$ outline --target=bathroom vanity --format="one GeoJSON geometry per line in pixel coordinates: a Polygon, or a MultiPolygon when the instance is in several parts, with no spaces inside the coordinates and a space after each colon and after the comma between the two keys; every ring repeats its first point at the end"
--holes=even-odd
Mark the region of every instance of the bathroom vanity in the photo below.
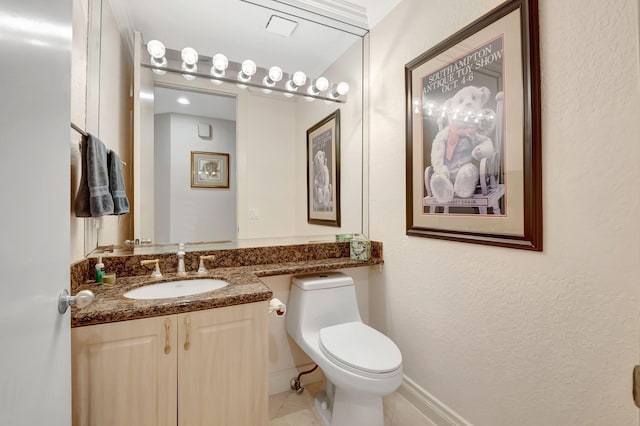
{"type": "Polygon", "coordinates": [[[72,329],[73,413],[73,425],[189,425],[200,424],[223,425],[265,425],[267,418],[267,301],[263,301],[220,308],[76,328],[72,329]]]}
{"type": "Polygon", "coordinates": [[[97,259],[89,258],[72,266],[72,293],[89,288],[95,293],[95,302],[83,309],[72,308],[72,407],[74,425],[184,425],[203,424],[226,425],[267,425],[268,395],[268,304],[273,292],[261,282],[260,277],[315,272],[382,264],[382,245],[374,241],[371,259],[363,261],[349,259],[349,243],[303,244],[242,249],[187,252],[185,258],[187,277],[178,277],[175,272],[177,264],[175,253],[103,257],[106,271],[117,272],[117,284],[97,284],[89,278],[97,259]],[[128,299],[123,294],[139,287],[166,281],[215,277],[229,284],[218,290],[188,296],[157,299],[128,299]],[[152,278],[139,261],[159,258],[163,278],[152,278]],[[206,275],[196,273],[199,256],[216,255],[206,275]]]}

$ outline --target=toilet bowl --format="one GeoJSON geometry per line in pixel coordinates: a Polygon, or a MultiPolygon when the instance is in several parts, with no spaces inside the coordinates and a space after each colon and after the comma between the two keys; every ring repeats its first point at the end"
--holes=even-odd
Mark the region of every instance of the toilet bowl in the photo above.
{"type": "Polygon", "coordinates": [[[384,421],[382,405],[382,397],[395,391],[402,382],[402,357],[400,351],[390,338],[363,323],[358,310],[354,283],[352,278],[340,272],[328,272],[294,277],[289,298],[286,325],[288,334],[313,361],[322,369],[327,383],[325,392],[317,395],[315,405],[327,425],[336,426],[382,426],[384,421]]]}

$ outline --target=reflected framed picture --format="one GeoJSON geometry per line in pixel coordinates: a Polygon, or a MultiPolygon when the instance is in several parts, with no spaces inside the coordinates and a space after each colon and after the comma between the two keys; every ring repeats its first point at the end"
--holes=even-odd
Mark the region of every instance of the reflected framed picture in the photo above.
{"type": "Polygon", "coordinates": [[[339,227],[341,222],[340,213],[340,110],[337,110],[307,130],[307,193],[308,223],[322,225],[339,227]]]}
{"type": "Polygon", "coordinates": [[[542,230],[540,88],[537,0],[509,0],[405,65],[406,107],[406,203],[407,235],[451,240],[538,251],[542,251],[542,230]]]}
{"type": "Polygon", "coordinates": [[[229,153],[208,152],[196,151],[191,151],[191,188],[229,188],[229,153]]]}

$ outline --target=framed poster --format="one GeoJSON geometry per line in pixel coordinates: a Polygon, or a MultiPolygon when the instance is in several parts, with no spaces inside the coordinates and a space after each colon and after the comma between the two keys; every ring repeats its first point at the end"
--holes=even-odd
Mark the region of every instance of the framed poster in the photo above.
{"type": "Polygon", "coordinates": [[[308,223],[339,227],[340,223],[340,110],[337,110],[307,130],[307,193],[308,223]]]}
{"type": "Polygon", "coordinates": [[[229,188],[229,153],[224,153],[191,151],[191,188],[229,188]]]}
{"type": "Polygon", "coordinates": [[[541,166],[539,62],[537,0],[512,0],[506,2],[423,54],[405,66],[407,124],[406,147],[407,235],[469,242],[540,251],[542,246],[541,166]]]}

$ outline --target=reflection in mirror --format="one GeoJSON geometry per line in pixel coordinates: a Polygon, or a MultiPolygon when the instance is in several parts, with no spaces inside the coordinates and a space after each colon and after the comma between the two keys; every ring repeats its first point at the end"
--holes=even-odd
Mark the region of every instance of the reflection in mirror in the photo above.
{"type": "Polygon", "coordinates": [[[150,236],[156,243],[212,241],[219,240],[236,240],[236,204],[236,102],[234,97],[174,89],[156,86],[154,92],[154,210],[141,214],[154,216],[154,235],[150,236]],[[220,155],[228,155],[228,166],[223,170],[217,170],[217,161],[202,161],[200,165],[192,163],[192,153],[209,153],[213,159],[220,155]],[[192,179],[196,173],[205,179],[209,177],[208,169],[215,169],[211,177],[212,186],[194,187],[192,179]],[[218,175],[226,173],[227,188],[216,184],[218,175]]]}
{"type": "MultiPolygon", "coordinates": [[[[224,34],[213,34],[219,26],[214,22],[207,22],[212,33],[199,31],[196,23],[166,22],[165,17],[153,15],[166,6],[140,9],[138,2],[118,1],[121,10],[139,32],[134,43],[134,169],[133,238],[161,243],[168,243],[230,240],[237,246],[263,245],[265,240],[290,241],[329,240],[342,233],[367,233],[366,191],[367,183],[364,102],[366,98],[364,79],[366,75],[366,36],[247,3],[227,0],[216,2],[214,14],[199,9],[189,18],[225,21],[218,28],[225,28],[224,34]],[[197,50],[202,61],[198,63],[198,71],[208,74],[214,54],[223,53],[232,61],[238,63],[250,58],[262,69],[278,64],[286,74],[301,70],[311,77],[325,76],[332,84],[345,80],[351,88],[344,103],[310,102],[303,97],[289,98],[278,92],[266,94],[253,86],[243,89],[232,83],[215,84],[208,78],[199,77],[189,81],[178,73],[155,74],[141,64],[150,62],[145,43],[154,39],[162,40],[168,49],[180,50],[188,45],[197,50]],[[306,131],[339,108],[341,118],[341,227],[334,227],[307,223],[307,160],[306,131]],[[182,114],[163,110],[157,105],[164,91],[185,90],[191,94],[235,100],[235,117],[218,117],[211,113],[182,114]],[[192,188],[190,184],[190,151],[230,153],[229,189],[192,188]],[[198,136],[198,123],[191,123],[191,136],[168,142],[167,127],[175,127],[167,115],[210,120],[211,140],[198,136]],[[263,27],[274,13],[297,21],[298,25],[290,39],[267,33],[263,27]],[[235,145],[226,145],[218,139],[225,131],[224,120],[228,123],[235,119],[235,145]],[[196,194],[210,203],[203,207],[184,197],[186,193],[196,194]],[[213,197],[227,195],[225,203],[213,197]],[[165,114],[163,120],[155,120],[154,116],[165,114]],[[230,7],[217,8],[222,1],[230,7]],[[175,169],[179,163],[180,177],[175,169]],[[159,145],[157,137],[165,141],[159,145]]],[[[174,16],[186,16],[188,10],[174,16]]]]}

